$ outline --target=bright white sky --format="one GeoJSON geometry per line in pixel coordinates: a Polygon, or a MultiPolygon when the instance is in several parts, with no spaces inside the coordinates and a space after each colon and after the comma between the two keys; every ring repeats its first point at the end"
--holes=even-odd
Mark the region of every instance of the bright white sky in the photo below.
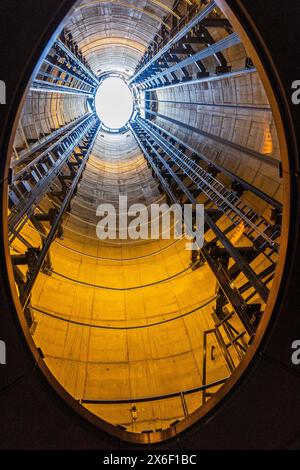
{"type": "Polygon", "coordinates": [[[122,79],[115,77],[109,77],[103,81],[97,91],[95,98],[95,103],[96,111],[101,122],[106,126],[113,129],[119,129],[126,125],[130,118],[133,112],[133,97],[131,92],[126,83],[122,79]]]}

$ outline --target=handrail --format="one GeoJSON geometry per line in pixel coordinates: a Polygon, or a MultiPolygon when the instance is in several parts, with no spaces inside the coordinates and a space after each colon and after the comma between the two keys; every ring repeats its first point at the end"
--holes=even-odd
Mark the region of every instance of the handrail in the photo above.
{"type": "Polygon", "coordinates": [[[109,405],[107,404],[115,405],[126,404],[139,403],[143,403],[153,401],[157,401],[179,397],[188,395],[200,392],[217,386],[222,385],[226,382],[229,377],[227,377],[217,381],[195,388],[179,392],[176,392],[164,395],[148,397],[127,399],[102,400],[86,399],[82,399],[78,400],[80,404],[90,404],[109,405]]]}

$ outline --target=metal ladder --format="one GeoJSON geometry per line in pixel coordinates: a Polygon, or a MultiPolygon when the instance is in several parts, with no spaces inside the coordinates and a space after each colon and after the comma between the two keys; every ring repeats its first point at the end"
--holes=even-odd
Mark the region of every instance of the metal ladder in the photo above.
{"type": "Polygon", "coordinates": [[[24,181],[23,170],[18,173],[10,188],[9,197],[10,202],[9,229],[9,233],[13,232],[16,227],[25,215],[29,216],[47,192],[54,178],[60,174],[62,167],[67,161],[78,145],[82,144],[85,145],[85,140],[89,138],[96,123],[96,119],[94,115],[91,116],[64,138],[51,150],[43,152],[43,159],[38,157],[38,161],[33,165],[29,165],[28,169],[26,168],[27,177],[24,181]]]}
{"type": "MultiPolygon", "coordinates": [[[[230,313],[222,320],[216,321],[214,328],[207,330],[203,332],[202,372],[202,379],[204,387],[202,393],[202,405],[206,402],[207,398],[211,398],[214,394],[214,392],[208,391],[206,387],[207,381],[207,377],[208,339],[209,336],[213,336],[218,344],[223,361],[230,375],[233,373],[237,366],[243,359],[247,352],[249,343],[246,340],[246,331],[237,331],[230,322],[234,315],[234,313],[230,313]],[[223,328],[223,333],[222,335],[221,328],[223,328]]],[[[215,349],[211,349],[210,357],[213,362],[215,360],[214,353],[215,349]]]]}

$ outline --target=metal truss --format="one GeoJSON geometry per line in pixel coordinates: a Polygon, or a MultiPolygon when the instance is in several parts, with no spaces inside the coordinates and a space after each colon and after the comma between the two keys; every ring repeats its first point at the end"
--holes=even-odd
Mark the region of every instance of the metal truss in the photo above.
{"type": "Polygon", "coordinates": [[[248,155],[271,166],[276,168],[279,170],[280,166],[280,162],[277,160],[269,156],[249,148],[241,145],[219,136],[209,132],[202,130],[187,123],[185,123],[175,119],[152,110],[146,111],[151,115],[176,125],[176,126],[181,127],[189,131],[197,134],[203,137],[213,141],[218,144],[220,144],[232,149],[248,155]]]}
{"type": "Polygon", "coordinates": [[[35,211],[40,201],[49,190],[54,178],[59,177],[63,178],[63,167],[69,161],[70,157],[75,156],[74,149],[78,148],[80,153],[85,147],[85,137],[95,125],[98,120],[94,114],[91,114],[85,118],[64,136],[37,155],[33,155],[31,160],[27,164],[23,161],[24,165],[22,169],[16,171],[11,176],[9,195],[9,205],[10,213],[8,221],[10,240],[12,242],[19,230],[26,221],[35,211]]]}
{"type": "Polygon", "coordinates": [[[44,93],[57,93],[69,95],[84,96],[91,98],[94,96],[93,92],[87,91],[83,89],[79,88],[75,86],[71,86],[71,81],[68,86],[61,85],[59,79],[55,79],[52,83],[52,76],[50,75],[48,76],[49,81],[36,79],[29,90],[44,93]]]}
{"type": "Polygon", "coordinates": [[[134,84],[141,83],[145,77],[149,76],[159,68],[159,60],[181,41],[183,41],[197,26],[200,22],[206,18],[209,14],[216,6],[215,2],[213,0],[207,7],[202,10],[185,26],[163,47],[158,51],[151,57],[149,52],[144,56],[139,64],[135,74],[130,80],[129,83],[130,85],[134,84]]]}
{"type": "Polygon", "coordinates": [[[239,184],[244,191],[249,191],[251,192],[270,205],[278,215],[282,213],[282,204],[277,201],[256,187],[252,185],[217,162],[212,163],[210,159],[190,145],[184,142],[184,141],[174,134],[160,126],[155,121],[149,121],[147,122],[151,129],[156,131],[159,135],[164,137],[170,144],[176,144],[185,154],[189,153],[191,159],[196,161],[198,165],[203,166],[217,176],[219,172],[229,178],[232,184],[239,184]]]}
{"type": "MultiPolygon", "coordinates": [[[[163,191],[167,194],[171,201],[183,204],[183,195],[188,202],[195,206],[197,204],[196,189],[206,189],[204,193],[209,201],[214,203],[217,208],[215,212],[210,209],[205,211],[205,217],[206,229],[213,231],[216,240],[206,242],[201,249],[201,256],[208,264],[215,276],[219,287],[220,299],[217,305],[216,312],[221,320],[223,313],[223,307],[229,302],[240,319],[249,335],[253,335],[259,322],[261,314],[261,304],[248,304],[243,295],[247,290],[251,290],[251,296],[258,294],[264,303],[268,299],[269,291],[266,284],[271,279],[267,276],[275,272],[275,262],[271,263],[268,273],[264,272],[256,274],[249,264],[261,254],[256,246],[235,247],[219,227],[214,219],[216,215],[218,220],[226,211],[223,197],[219,200],[212,199],[211,189],[220,191],[226,190],[226,197],[228,191],[223,185],[215,186],[219,183],[215,178],[210,179],[211,175],[203,173],[199,166],[196,174],[203,176],[197,182],[198,187],[189,188],[186,182],[186,178],[191,176],[190,170],[192,167],[194,177],[196,168],[192,166],[187,167],[187,160],[183,159],[179,162],[178,158],[184,156],[175,153],[168,143],[168,148],[150,132],[145,122],[140,118],[135,122],[131,123],[131,129],[136,140],[159,182],[163,191]],[[241,289],[235,288],[234,281],[242,272],[248,281],[241,289]],[[183,166],[178,165],[184,162],[183,166]],[[234,263],[229,264],[233,259],[234,263]]],[[[255,242],[259,240],[260,248],[272,254],[276,252],[274,240],[263,238],[263,241],[259,236],[255,242]]],[[[236,219],[231,213],[231,220],[234,219],[233,226],[237,224],[237,217],[245,223],[239,211],[235,211],[236,219]]],[[[237,201],[235,193],[231,193],[231,201],[237,201]]],[[[278,235],[278,227],[274,227],[274,234],[276,230],[278,235]]],[[[251,223],[255,223],[254,216],[251,223]]]]}
{"type": "Polygon", "coordinates": [[[60,93],[93,97],[99,84],[99,80],[90,69],[86,63],[76,44],[67,39],[63,33],[60,39],[57,39],[54,43],[46,57],[43,61],[31,87],[32,91],[48,92],[55,93],[60,93]]]}
{"type": "Polygon", "coordinates": [[[213,74],[209,76],[195,79],[191,78],[188,80],[180,81],[176,81],[171,83],[163,84],[158,84],[151,86],[142,84],[140,88],[146,93],[151,92],[179,87],[186,86],[191,86],[198,85],[205,82],[206,83],[218,80],[222,80],[229,79],[239,76],[254,73],[257,71],[255,67],[246,67],[244,68],[228,72],[213,74]]]}
{"type": "MultiPolygon", "coordinates": [[[[162,81],[162,79],[173,73],[184,70],[188,66],[203,60],[209,57],[214,56],[223,51],[240,43],[240,39],[236,33],[234,33],[229,36],[217,42],[217,43],[207,47],[197,53],[191,55],[185,59],[179,61],[179,62],[160,71],[149,78],[143,80],[143,86],[148,85],[153,88],[153,84],[157,87],[164,84],[162,81]]],[[[191,77],[188,71],[184,76],[182,81],[189,81],[191,77]]],[[[185,50],[181,49],[179,53],[183,54],[185,50]]],[[[166,82],[170,85],[170,80],[166,82]]],[[[227,69],[223,66],[225,71],[227,69]]],[[[209,72],[203,72],[207,74],[209,72]]]]}
{"type": "MultiPolygon", "coordinates": [[[[57,152],[58,159],[53,164],[53,168],[46,173],[38,185],[38,190],[32,188],[30,197],[23,200],[21,229],[25,227],[26,223],[30,222],[40,235],[42,239],[41,246],[35,247],[24,243],[24,253],[11,256],[16,280],[19,289],[21,305],[26,309],[28,322],[32,324],[32,317],[30,313],[30,297],[33,286],[40,270],[44,268],[47,272],[51,272],[51,262],[49,254],[50,246],[55,238],[62,235],[61,223],[64,215],[70,206],[71,199],[76,193],[77,188],[99,130],[100,124],[93,114],[86,123],[84,129],[77,130],[77,137],[73,136],[71,147],[65,142],[63,146],[64,153],[57,152]],[[53,206],[46,212],[40,208],[38,204],[49,191],[50,206],[53,199],[53,206]],[[57,178],[61,185],[61,191],[55,194],[51,189],[51,183],[57,178]],[[29,268],[25,276],[19,267],[25,265],[29,268]]],[[[22,243],[24,239],[20,229],[15,227],[16,223],[20,222],[20,217],[16,218],[14,211],[10,219],[11,241],[17,237],[22,243]]]]}
{"type": "Polygon", "coordinates": [[[168,43],[164,45],[158,50],[154,48],[149,49],[138,66],[135,74],[128,83],[134,85],[140,90],[154,90],[186,84],[193,84],[196,82],[232,77],[238,74],[247,73],[255,71],[252,61],[248,57],[246,60],[245,68],[240,70],[232,71],[223,53],[223,51],[240,43],[240,38],[236,33],[232,32],[232,28],[227,19],[222,18],[216,14],[215,9],[217,5],[212,1],[198,13],[170,39],[168,43]],[[210,27],[226,29],[228,36],[216,42],[208,31],[210,27]],[[210,57],[214,57],[216,64],[215,73],[211,76],[209,71],[203,61],[210,57]],[[191,64],[195,68],[194,73],[198,72],[195,80],[190,68],[191,64]],[[197,46],[197,51],[194,50],[193,46],[197,46]],[[204,47],[199,51],[199,45],[204,47]]]}
{"type": "Polygon", "coordinates": [[[76,119],[52,132],[48,135],[38,140],[27,149],[23,150],[18,154],[18,158],[11,162],[11,168],[15,171],[24,164],[30,160],[30,157],[49,146],[52,142],[56,142],[58,139],[67,134],[67,132],[74,128],[79,124],[87,117],[92,113],[89,112],[84,115],[79,117],[76,119]]]}
{"type": "Polygon", "coordinates": [[[96,88],[99,84],[99,80],[93,72],[84,58],[82,54],[79,50],[77,44],[73,40],[71,41],[66,38],[63,33],[62,33],[60,38],[55,41],[54,47],[58,53],[57,56],[58,60],[61,56],[61,50],[65,54],[65,58],[69,59],[77,68],[77,70],[81,71],[85,76],[90,78],[90,81],[96,88]]]}
{"type": "MultiPolygon", "coordinates": [[[[71,200],[75,193],[101,124],[94,113],[89,112],[56,130],[19,154],[17,159],[12,164],[9,180],[9,214],[8,221],[9,241],[12,251],[12,260],[16,282],[19,289],[20,298],[28,323],[31,324],[33,320],[30,307],[30,299],[31,291],[40,270],[51,273],[51,260],[49,248],[55,237],[63,235],[61,223],[65,213],[69,208],[71,200]],[[39,241],[29,238],[26,231],[29,227],[35,230],[39,241]]],[[[69,94],[94,98],[99,82],[71,36],[64,31],[54,43],[43,61],[30,90],[45,92],[69,94]]]]}

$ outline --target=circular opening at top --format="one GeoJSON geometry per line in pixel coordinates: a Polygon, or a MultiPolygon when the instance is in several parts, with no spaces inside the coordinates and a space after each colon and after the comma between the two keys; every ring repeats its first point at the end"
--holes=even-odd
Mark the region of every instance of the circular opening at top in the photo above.
{"type": "Polygon", "coordinates": [[[96,93],[95,100],[95,106],[97,114],[100,120],[107,128],[115,130],[123,128],[128,122],[132,116],[134,107],[133,100],[133,96],[125,81],[117,77],[108,77],[101,83],[96,93]]]}

